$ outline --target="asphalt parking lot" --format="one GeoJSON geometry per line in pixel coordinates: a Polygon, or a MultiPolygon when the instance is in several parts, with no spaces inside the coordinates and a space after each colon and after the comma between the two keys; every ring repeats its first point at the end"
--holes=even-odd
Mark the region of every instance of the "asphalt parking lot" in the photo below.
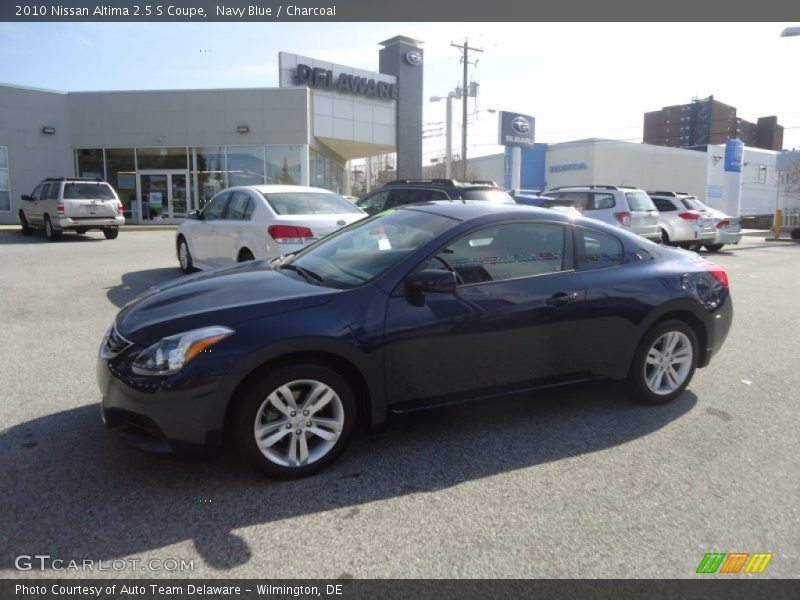
{"type": "MultiPolygon", "coordinates": [[[[341,460],[321,475],[295,482],[269,481],[227,457],[211,460],[155,458],[132,450],[104,430],[100,420],[94,369],[98,341],[120,307],[147,287],[181,275],[174,253],[172,231],[124,232],[113,242],[94,232],[57,243],[15,235],[0,235],[0,381],[3,389],[0,416],[0,577],[65,576],[58,571],[16,571],[13,560],[20,554],[50,554],[53,558],[107,560],[125,558],[194,560],[193,577],[565,577],[691,577],[706,552],[774,552],[774,557],[762,577],[794,577],[800,572],[800,393],[799,337],[800,245],[763,242],[763,235],[747,237],[741,247],[712,256],[730,276],[736,316],[726,346],[709,368],[699,371],[688,391],[669,406],[647,407],[631,404],[617,386],[593,384],[498,401],[437,410],[397,418],[385,432],[359,434],[341,460]]],[[[134,571],[85,573],[89,576],[180,576],[188,573],[134,571]]]]}

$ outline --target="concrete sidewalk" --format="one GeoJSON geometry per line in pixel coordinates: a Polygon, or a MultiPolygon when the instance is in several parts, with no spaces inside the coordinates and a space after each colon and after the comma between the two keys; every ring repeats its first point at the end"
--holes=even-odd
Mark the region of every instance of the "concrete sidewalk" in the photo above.
{"type": "MultiPolygon", "coordinates": [[[[156,231],[173,230],[177,229],[178,225],[163,224],[157,225],[134,225],[136,224],[127,225],[127,224],[120,227],[120,231],[124,232],[141,231],[156,231]]],[[[7,234],[21,233],[21,229],[20,225],[0,225],[0,235],[7,234]]]]}

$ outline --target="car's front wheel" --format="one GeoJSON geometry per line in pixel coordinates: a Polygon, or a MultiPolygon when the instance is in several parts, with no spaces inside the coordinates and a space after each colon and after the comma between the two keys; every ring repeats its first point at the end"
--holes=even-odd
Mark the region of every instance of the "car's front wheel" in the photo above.
{"type": "Polygon", "coordinates": [[[682,393],[690,382],[696,368],[698,356],[698,346],[697,337],[692,328],[683,321],[670,320],[658,325],[646,334],[635,356],[628,382],[637,400],[650,404],[661,404],[671,401],[682,393]]]}
{"type": "Polygon", "coordinates": [[[19,214],[20,224],[21,222],[22,234],[25,236],[31,236],[34,232],[33,228],[31,228],[23,211],[20,211],[19,214]]]}
{"type": "Polygon", "coordinates": [[[325,365],[312,363],[283,366],[259,376],[249,385],[240,398],[233,422],[233,434],[240,453],[256,467],[270,476],[287,479],[304,477],[320,471],[332,463],[344,449],[352,434],[357,416],[356,401],[351,387],[339,372],[325,365]]]}
{"type": "Polygon", "coordinates": [[[194,272],[193,260],[186,240],[181,236],[178,243],[178,253],[179,263],[182,271],[187,274],[194,272]]]}

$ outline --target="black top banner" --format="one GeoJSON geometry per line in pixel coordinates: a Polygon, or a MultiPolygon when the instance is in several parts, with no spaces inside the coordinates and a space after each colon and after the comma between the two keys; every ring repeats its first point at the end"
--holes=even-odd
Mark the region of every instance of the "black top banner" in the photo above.
{"type": "Polygon", "coordinates": [[[249,21],[322,22],[390,22],[403,21],[426,22],[454,22],[599,21],[603,22],[618,21],[800,21],[800,3],[783,0],[762,0],[758,2],[736,3],[723,0],[673,0],[657,2],[643,2],[639,0],[571,0],[567,2],[504,0],[458,0],[433,2],[426,0],[300,0],[294,2],[253,0],[193,0],[160,2],[151,0],[108,0],[101,2],[86,0],[62,0],[53,2],[4,0],[0,4],[0,21],[39,22],[77,21],[86,22],[176,22],[245,22],[249,21]]]}

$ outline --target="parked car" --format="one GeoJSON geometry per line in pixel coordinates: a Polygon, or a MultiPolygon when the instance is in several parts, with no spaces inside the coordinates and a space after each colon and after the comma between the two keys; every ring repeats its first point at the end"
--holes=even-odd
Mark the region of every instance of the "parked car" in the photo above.
{"type": "Polygon", "coordinates": [[[546,202],[552,199],[537,192],[532,192],[520,191],[519,193],[515,193],[513,197],[517,204],[521,204],[539,207],[544,207],[546,202]]]}
{"type": "MultiPolygon", "coordinates": [[[[711,218],[713,222],[715,235],[712,243],[705,243],[701,244],[709,251],[714,252],[719,251],[724,245],[740,243],[742,237],[741,228],[741,222],[739,217],[731,217],[722,211],[709,207],[695,196],[686,193],[676,192],[653,192],[653,194],[673,194],[679,199],[682,206],[688,209],[697,211],[706,219],[711,218]]],[[[699,248],[696,244],[695,249],[699,248]]]]}
{"type": "Polygon", "coordinates": [[[693,196],[677,192],[656,191],[648,193],[659,212],[659,225],[661,229],[662,243],[694,250],[699,250],[703,245],[714,242],[716,235],[715,220],[704,206],[693,196]]]}
{"type": "Polygon", "coordinates": [[[101,343],[97,371],[105,426],[123,433],[134,446],[157,452],[204,452],[220,449],[226,440],[266,474],[287,478],[309,475],[329,465],[343,450],[358,423],[376,427],[391,413],[594,378],[626,380],[636,400],[655,405],[679,397],[698,368],[705,367],[722,346],[732,322],[732,307],[726,272],[696,254],[653,244],[623,229],[582,217],[575,220],[552,210],[484,202],[441,201],[399,208],[355,223],[295,253],[273,261],[242,264],[181,279],[146,293],[121,309],[101,343]]]}
{"type": "Polygon", "coordinates": [[[515,204],[514,200],[506,190],[492,181],[470,181],[466,182],[449,179],[402,179],[388,182],[381,188],[361,198],[356,204],[368,214],[373,215],[388,209],[411,204],[442,200],[478,200],[504,204],[515,204]]]}
{"type": "Polygon", "coordinates": [[[89,230],[101,230],[107,239],[114,239],[118,237],[119,227],[125,223],[122,205],[114,189],[107,183],[99,179],[69,178],[46,178],[34,190],[31,194],[21,196],[22,203],[18,214],[23,235],[29,236],[41,228],[49,241],[57,241],[66,230],[81,234],[89,230]]]}
{"type": "Polygon", "coordinates": [[[589,186],[556,187],[544,193],[555,200],[568,201],[586,216],[630,231],[652,241],[660,242],[661,236],[658,221],[658,211],[649,196],[642,190],[634,187],[602,185],[593,185],[589,186]]]}
{"type": "Polygon", "coordinates": [[[201,211],[191,211],[188,218],[179,227],[176,234],[176,250],[181,268],[186,274],[198,269],[212,268],[244,261],[270,259],[293,252],[353,222],[365,217],[365,213],[341,196],[325,189],[287,185],[256,185],[228,188],[215,195],[201,211]]]}

